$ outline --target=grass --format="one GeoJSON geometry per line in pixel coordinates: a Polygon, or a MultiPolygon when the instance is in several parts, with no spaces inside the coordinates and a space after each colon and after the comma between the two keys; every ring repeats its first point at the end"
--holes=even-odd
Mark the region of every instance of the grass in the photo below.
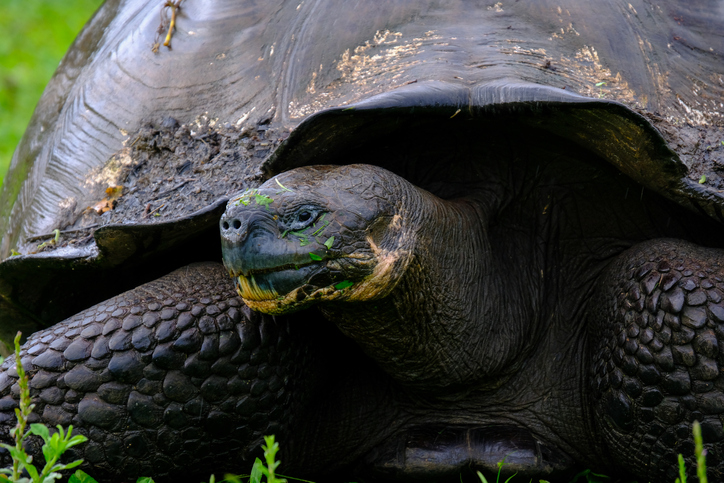
{"type": "Polygon", "coordinates": [[[87,441],[87,437],[79,435],[72,436],[72,424],[67,432],[58,424],[58,431],[51,436],[48,427],[43,424],[31,424],[30,429],[26,430],[28,419],[34,407],[29,394],[29,384],[28,377],[21,364],[19,342],[22,335],[19,331],[14,341],[16,369],[19,377],[20,397],[19,408],[15,409],[17,421],[16,426],[10,433],[15,441],[15,445],[0,444],[4,448],[9,451],[13,462],[13,467],[0,469],[0,479],[20,483],[50,483],[62,476],[60,471],[71,469],[81,464],[83,460],[77,460],[67,464],[59,464],[58,460],[66,450],[73,446],[87,441]],[[44,442],[42,450],[46,463],[40,471],[33,461],[33,457],[28,455],[23,447],[24,440],[32,434],[41,437],[44,442]],[[23,476],[26,471],[29,477],[23,476]]]}
{"type": "Polygon", "coordinates": [[[33,111],[45,87],[66,51],[82,27],[100,5],[103,0],[0,0],[0,95],[0,187],[7,171],[13,153],[29,121],[33,111]]]}

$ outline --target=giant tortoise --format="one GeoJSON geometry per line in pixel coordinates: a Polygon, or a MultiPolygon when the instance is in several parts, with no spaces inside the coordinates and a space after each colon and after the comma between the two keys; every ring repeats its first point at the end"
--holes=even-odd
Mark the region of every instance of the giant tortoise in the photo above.
{"type": "MultiPolygon", "coordinates": [[[[692,423],[700,421],[712,478],[724,475],[724,382],[719,339],[724,337],[724,201],[722,197],[724,16],[719,2],[561,1],[231,2],[108,0],[84,29],[47,87],[15,156],[0,199],[0,316],[6,341],[19,328],[31,334],[21,352],[36,406],[33,421],[73,426],[90,438],[72,455],[85,458],[87,471],[105,481],[123,481],[142,474],[169,481],[214,471],[243,471],[259,450],[262,435],[274,433],[282,444],[283,470],[299,476],[399,481],[457,481],[477,470],[513,474],[565,478],[582,467],[655,481],[672,481],[679,452],[693,465],[692,423]],[[163,46],[171,16],[176,24],[163,46]]],[[[18,397],[17,372],[9,360],[0,375],[1,436],[7,439],[18,397]]]]}

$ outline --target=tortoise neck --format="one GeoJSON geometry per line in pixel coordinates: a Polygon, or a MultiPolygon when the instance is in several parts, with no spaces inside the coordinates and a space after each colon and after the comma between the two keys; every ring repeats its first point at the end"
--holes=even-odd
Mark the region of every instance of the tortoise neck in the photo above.
{"type": "Polygon", "coordinates": [[[523,342],[520,335],[526,332],[514,325],[526,318],[511,305],[513,300],[522,300],[510,281],[515,278],[514,274],[504,273],[505,264],[498,260],[489,242],[487,221],[493,208],[482,199],[441,200],[420,189],[405,197],[405,205],[400,207],[401,216],[409,221],[408,227],[416,227],[410,260],[405,271],[390,294],[383,299],[351,304],[330,304],[323,309],[342,331],[357,341],[366,353],[376,360],[381,367],[405,385],[425,391],[443,389],[447,392],[463,389],[500,386],[515,367],[514,358],[523,342]]]}

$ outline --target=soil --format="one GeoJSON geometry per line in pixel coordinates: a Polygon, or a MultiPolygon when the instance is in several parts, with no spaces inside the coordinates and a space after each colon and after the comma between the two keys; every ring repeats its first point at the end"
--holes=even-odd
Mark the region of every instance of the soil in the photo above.
{"type": "Polygon", "coordinates": [[[687,123],[674,124],[655,113],[638,111],[647,118],[660,132],[668,144],[678,155],[681,160],[689,169],[688,176],[691,180],[699,182],[707,188],[724,194],[724,126],[722,122],[714,122],[704,125],[695,125],[687,123]]]}
{"type": "Polygon", "coordinates": [[[78,247],[90,244],[96,229],[109,224],[152,224],[171,221],[187,217],[191,214],[235,193],[261,184],[264,179],[259,167],[287,135],[288,131],[271,128],[265,121],[253,126],[220,125],[203,117],[193,123],[181,125],[173,118],[147,123],[137,132],[130,136],[125,148],[111,158],[104,169],[116,169],[115,184],[123,187],[118,190],[108,186],[107,196],[92,207],[69,206],[62,215],[60,234],[56,243],[56,232],[28,238],[20,249],[21,253],[36,253],[56,250],[70,246],[78,247]]]}

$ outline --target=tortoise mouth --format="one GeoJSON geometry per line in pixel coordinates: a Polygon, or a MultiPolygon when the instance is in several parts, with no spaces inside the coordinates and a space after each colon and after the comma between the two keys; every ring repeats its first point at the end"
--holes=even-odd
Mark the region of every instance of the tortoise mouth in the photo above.
{"type": "Polygon", "coordinates": [[[261,269],[251,270],[245,275],[241,273],[236,274],[235,281],[238,293],[244,300],[261,301],[266,301],[280,299],[307,283],[314,274],[322,268],[319,263],[314,262],[304,265],[298,265],[288,264],[269,269],[261,269]]]}

